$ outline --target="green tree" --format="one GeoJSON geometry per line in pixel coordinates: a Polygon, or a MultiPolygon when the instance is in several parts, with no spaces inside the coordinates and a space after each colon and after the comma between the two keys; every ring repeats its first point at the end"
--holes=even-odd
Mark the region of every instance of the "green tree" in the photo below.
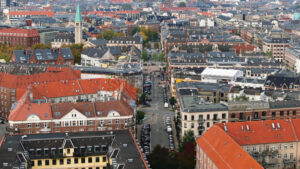
{"type": "Polygon", "coordinates": [[[159,49],[159,42],[155,42],[154,44],[154,48],[157,49],[159,49]]]}
{"type": "Polygon", "coordinates": [[[134,35],[138,32],[140,32],[140,27],[136,26],[138,27],[134,27],[131,32],[132,37],[134,35]]]}
{"type": "Polygon", "coordinates": [[[164,54],[162,53],[160,53],[159,56],[159,60],[160,62],[164,62],[165,60],[164,54]]]}
{"type": "Polygon", "coordinates": [[[175,97],[172,96],[169,100],[170,103],[173,107],[177,101],[176,101],[175,97]]]}
{"type": "Polygon", "coordinates": [[[188,130],[184,135],[181,143],[179,147],[179,151],[182,152],[186,149],[185,148],[186,144],[191,143],[195,143],[195,139],[194,132],[192,130],[188,130]]]}
{"type": "Polygon", "coordinates": [[[139,101],[142,105],[143,104],[146,102],[146,94],[144,92],[140,97],[139,101]]]}
{"type": "Polygon", "coordinates": [[[178,5],[178,7],[186,7],[186,3],[184,2],[180,2],[178,5]]]}
{"type": "Polygon", "coordinates": [[[145,50],[142,52],[142,58],[144,62],[147,61],[148,52],[145,50]]]}
{"type": "Polygon", "coordinates": [[[266,54],[269,58],[272,58],[273,57],[273,53],[271,51],[267,51],[266,54]]]}
{"type": "Polygon", "coordinates": [[[156,145],[151,153],[148,158],[151,166],[151,168],[156,169],[177,169],[178,167],[177,155],[176,153],[172,153],[166,148],[159,146],[161,145],[156,145]]]}
{"type": "Polygon", "coordinates": [[[137,113],[136,118],[138,123],[140,123],[144,118],[146,113],[143,111],[137,111],[137,113]]]}
{"type": "Polygon", "coordinates": [[[244,95],[240,96],[236,96],[234,100],[237,101],[249,101],[249,97],[248,97],[244,95]]]}
{"type": "Polygon", "coordinates": [[[123,33],[115,32],[114,30],[110,29],[106,29],[100,33],[97,37],[98,39],[103,38],[107,40],[110,40],[116,37],[125,37],[125,34],[123,33]]]}
{"type": "Polygon", "coordinates": [[[33,47],[31,48],[36,49],[42,49],[51,48],[51,44],[47,44],[46,46],[46,44],[38,43],[31,46],[33,47]]]}
{"type": "Polygon", "coordinates": [[[231,50],[232,46],[230,45],[218,45],[218,49],[222,52],[227,52],[231,50]]]}
{"type": "Polygon", "coordinates": [[[76,64],[80,64],[81,62],[81,54],[84,50],[83,48],[83,44],[73,44],[69,45],[62,45],[62,48],[70,48],[71,51],[74,57],[74,63],[76,64]]]}
{"type": "Polygon", "coordinates": [[[152,59],[153,61],[157,61],[157,53],[153,53],[152,55],[152,59]]]}

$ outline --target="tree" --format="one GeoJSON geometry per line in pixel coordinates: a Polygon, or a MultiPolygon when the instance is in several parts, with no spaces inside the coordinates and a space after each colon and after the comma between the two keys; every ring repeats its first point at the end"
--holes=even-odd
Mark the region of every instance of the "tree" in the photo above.
{"type": "Polygon", "coordinates": [[[159,49],[159,42],[155,42],[154,44],[154,48],[157,49],[159,49]]]}
{"type": "Polygon", "coordinates": [[[131,32],[131,34],[132,36],[139,32],[140,32],[140,27],[136,26],[138,27],[134,27],[131,32]]]}
{"type": "Polygon", "coordinates": [[[147,59],[148,54],[146,50],[145,49],[142,53],[142,58],[144,62],[148,60],[147,59]]]}
{"type": "Polygon", "coordinates": [[[51,48],[51,44],[47,44],[46,46],[46,44],[38,43],[31,46],[33,47],[31,48],[36,49],[42,49],[51,48]]]}
{"type": "Polygon", "coordinates": [[[272,58],[273,57],[273,53],[271,51],[267,51],[266,54],[269,58],[272,58]]]}
{"type": "Polygon", "coordinates": [[[139,123],[144,119],[146,113],[143,111],[137,111],[137,115],[136,116],[138,124],[139,123]]]}
{"type": "Polygon", "coordinates": [[[226,52],[230,51],[232,46],[228,45],[219,45],[218,48],[221,52],[226,52]]]}
{"type": "Polygon", "coordinates": [[[159,56],[159,60],[160,62],[164,62],[165,60],[164,54],[162,53],[160,53],[159,56]]]}
{"type": "Polygon", "coordinates": [[[70,48],[71,51],[74,57],[74,63],[80,64],[81,62],[81,54],[84,50],[83,48],[83,44],[72,44],[70,45],[62,45],[62,48],[70,48]]]}
{"type": "Polygon", "coordinates": [[[98,39],[103,38],[107,40],[110,40],[116,37],[125,37],[125,34],[120,32],[115,32],[114,30],[110,29],[106,29],[100,33],[97,37],[98,39]]]}
{"type": "Polygon", "coordinates": [[[244,95],[240,95],[242,96],[236,96],[234,100],[237,101],[248,101],[249,99],[250,98],[244,95]]]}
{"type": "Polygon", "coordinates": [[[186,7],[186,3],[184,2],[180,2],[178,5],[178,7],[186,7]]]}
{"type": "Polygon", "coordinates": [[[161,145],[156,145],[152,152],[148,157],[151,168],[156,169],[169,169],[167,168],[177,169],[178,167],[177,155],[176,153],[172,153],[166,148],[159,146],[161,145]]]}
{"type": "Polygon", "coordinates": [[[184,151],[178,153],[178,157],[177,157],[179,165],[178,169],[193,169],[195,168],[196,160],[196,155],[195,146],[196,146],[195,142],[187,142],[189,143],[185,144],[184,151]]]}
{"type": "Polygon", "coordinates": [[[184,135],[181,143],[179,147],[179,151],[182,152],[186,149],[185,148],[186,144],[191,143],[195,143],[195,141],[194,132],[192,130],[188,130],[184,135]]]}
{"type": "Polygon", "coordinates": [[[157,54],[155,53],[152,54],[152,59],[153,61],[157,61],[157,54]]]}
{"type": "Polygon", "coordinates": [[[142,104],[144,104],[146,100],[146,94],[144,92],[140,97],[139,102],[142,104]]]}
{"type": "Polygon", "coordinates": [[[172,96],[169,100],[170,103],[173,107],[177,101],[176,101],[175,97],[172,96]]]}

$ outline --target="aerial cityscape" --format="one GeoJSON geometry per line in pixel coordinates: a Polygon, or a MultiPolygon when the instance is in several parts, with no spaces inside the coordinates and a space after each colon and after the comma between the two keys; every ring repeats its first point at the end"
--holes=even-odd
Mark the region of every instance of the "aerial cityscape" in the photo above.
{"type": "Polygon", "coordinates": [[[300,1],[296,0],[47,0],[0,0],[0,169],[300,169],[300,1]]]}

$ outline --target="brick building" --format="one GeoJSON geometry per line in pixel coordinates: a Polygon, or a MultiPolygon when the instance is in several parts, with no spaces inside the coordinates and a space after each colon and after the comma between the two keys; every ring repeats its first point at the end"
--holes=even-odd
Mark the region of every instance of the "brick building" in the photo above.
{"type": "Polygon", "coordinates": [[[93,102],[88,102],[88,101],[72,103],[68,102],[62,103],[35,102],[30,96],[30,92],[26,92],[19,100],[17,104],[13,106],[12,110],[8,118],[9,124],[8,131],[12,134],[29,134],[48,133],[71,132],[96,131],[113,130],[128,129],[135,130],[135,108],[131,107],[123,98],[116,100],[100,102],[101,101],[93,102]]]}
{"type": "Polygon", "coordinates": [[[30,47],[35,44],[40,43],[40,36],[37,29],[28,29],[10,28],[2,28],[4,29],[0,29],[0,43],[6,43],[12,46],[14,46],[21,45],[26,47],[30,47]]]}
{"type": "Polygon", "coordinates": [[[11,71],[5,69],[1,69],[1,71],[6,70],[6,71],[0,73],[0,95],[1,99],[0,104],[0,118],[7,118],[9,114],[12,104],[17,101],[17,89],[21,89],[26,90],[30,85],[46,83],[57,81],[66,80],[78,79],[82,76],[79,70],[73,70],[69,68],[60,68],[48,67],[45,71],[43,67],[43,69],[31,68],[30,70],[26,70],[27,73],[23,74],[19,71],[22,69],[22,65],[18,67],[14,67],[11,71]],[[18,71],[13,71],[16,70],[18,71]]]}

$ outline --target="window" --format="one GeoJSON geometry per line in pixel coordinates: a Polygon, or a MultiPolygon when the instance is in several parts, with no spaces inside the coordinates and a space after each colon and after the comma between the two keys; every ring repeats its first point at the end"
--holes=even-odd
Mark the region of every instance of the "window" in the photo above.
{"type": "Polygon", "coordinates": [[[191,120],[194,120],[194,115],[192,115],[191,118],[191,120]]]}
{"type": "Polygon", "coordinates": [[[290,148],[293,149],[293,144],[290,144],[290,148]]]}
{"type": "Polygon", "coordinates": [[[194,123],[191,123],[191,128],[194,128],[194,123]]]}
{"type": "Polygon", "coordinates": [[[187,124],[185,122],[184,124],[184,128],[187,128],[187,124]]]}
{"type": "Polygon", "coordinates": [[[73,121],[72,124],[72,126],[76,126],[76,121],[73,121]]]}
{"type": "Polygon", "coordinates": [[[294,159],[293,154],[294,153],[290,153],[290,159],[293,160],[294,159]]]}
{"type": "Polygon", "coordinates": [[[55,126],[57,127],[60,127],[60,122],[55,122],[55,126]]]}
{"type": "Polygon", "coordinates": [[[88,121],[88,125],[93,125],[93,120],[88,120],[87,123],[88,121]]]}
{"type": "Polygon", "coordinates": [[[100,158],[98,157],[96,157],[95,160],[96,162],[100,162],[100,158]]]}
{"type": "Polygon", "coordinates": [[[92,157],[89,157],[88,159],[88,163],[92,163],[92,157]]]}
{"type": "Polygon", "coordinates": [[[64,159],[60,159],[60,165],[63,165],[64,163],[64,159]]]}
{"type": "Polygon", "coordinates": [[[226,114],[224,112],[222,115],[222,119],[226,119],[226,114]]]}
{"type": "Polygon", "coordinates": [[[78,158],[74,158],[74,163],[77,164],[78,162],[78,158]]]}
{"type": "Polygon", "coordinates": [[[30,128],[32,127],[32,124],[30,123],[27,124],[29,129],[30,128]]]}
{"type": "Polygon", "coordinates": [[[65,126],[69,126],[69,121],[65,121],[64,125],[65,123],[65,126]]]}
{"type": "Polygon", "coordinates": [[[102,162],[106,162],[106,157],[103,157],[102,160],[102,162]]]}
{"type": "Polygon", "coordinates": [[[280,116],[284,116],[284,111],[280,111],[280,116]]]}
{"type": "Polygon", "coordinates": [[[210,123],[208,121],[207,123],[207,128],[211,127],[210,126],[210,123]]]}
{"type": "Polygon", "coordinates": [[[80,126],[83,126],[84,122],[83,124],[83,120],[80,120],[79,123],[80,126]]]}
{"type": "Polygon", "coordinates": [[[281,150],[281,144],[278,145],[278,150],[281,150]]]}
{"type": "Polygon", "coordinates": [[[35,163],[34,161],[31,161],[31,165],[32,167],[36,164],[35,163]]]}
{"type": "Polygon", "coordinates": [[[287,116],[289,116],[290,111],[288,109],[287,112],[287,116]]]}
{"type": "Polygon", "coordinates": [[[269,145],[267,145],[266,148],[266,150],[269,150],[269,145]]]}
{"type": "Polygon", "coordinates": [[[52,161],[52,165],[56,165],[56,159],[53,159],[52,161]]]}
{"type": "Polygon", "coordinates": [[[236,118],[236,117],[235,113],[232,113],[231,116],[231,118],[236,118]]]}
{"type": "Polygon", "coordinates": [[[211,119],[210,118],[210,115],[208,113],[207,115],[207,120],[211,119]]]}
{"type": "Polygon", "coordinates": [[[40,160],[38,160],[38,166],[41,166],[42,165],[42,161],[40,160]]]}
{"type": "Polygon", "coordinates": [[[276,112],[272,112],[272,117],[275,117],[276,116],[276,112]]]}
{"type": "Polygon", "coordinates": [[[273,152],[275,149],[275,145],[273,145],[272,148],[273,152]]]}
{"type": "Polygon", "coordinates": [[[45,165],[48,166],[49,164],[49,160],[45,160],[45,165]]]}
{"type": "Polygon", "coordinates": [[[262,148],[263,147],[259,146],[259,152],[262,152],[262,148]]]}
{"type": "Polygon", "coordinates": [[[280,159],[281,158],[281,154],[277,154],[279,155],[276,157],[280,159]]]}
{"type": "Polygon", "coordinates": [[[86,117],[87,116],[90,116],[90,112],[85,112],[86,117]]]}
{"type": "Polygon", "coordinates": [[[264,110],[262,113],[262,116],[266,116],[266,112],[264,110]]]}
{"type": "Polygon", "coordinates": [[[293,115],[296,115],[296,110],[293,110],[293,115]]]}
{"type": "Polygon", "coordinates": [[[39,123],[36,123],[35,126],[37,128],[40,126],[39,123]]]}
{"type": "Polygon", "coordinates": [[[286,150],[288,146],[287,144],[284,144],[284,149],[286,150]]]}
{"type": "Polygon", "coordinates": [[[119,119],[116,119],[116,124],[119,124],[119,119]]]}
{"type": "Polygon", "coordinates": [[[67,154],[70,154],[70,149],[67,149],[67,154]]]}
{"type": "Polygon", "coordinates": [[[58,117],[60,116],[60,112],[55,112],[55,116],[58,117]]]}
{"type": "Polygon", "coordinates": [[[81,158],[81,163],[85,163],[85,158],[81,158]]]}
{"type": "Polygon", "coordinates": [[[287,159],[287,153],[284,154],[284,159],[287,159]]]}
{"type": "Polygon", "coordinates": [[[187,120],[187,115],[185,115],[184,118],[184,120],[187,120]]]}
{"type": "Polygon", "coordinates": [[[71,164],[71,159],[69,157],[67,160],[67,164],[71,164]]]}
{"type": "Polygon", "coordinates": [[[253,151],[256,151],[256,146],[253,146],[253,151]]]}
{"type": "Polygon", "coordinates": [[[250,147],[248,146],[247,145],[246,151],[249,152],[250,151],[250,147]]]}

